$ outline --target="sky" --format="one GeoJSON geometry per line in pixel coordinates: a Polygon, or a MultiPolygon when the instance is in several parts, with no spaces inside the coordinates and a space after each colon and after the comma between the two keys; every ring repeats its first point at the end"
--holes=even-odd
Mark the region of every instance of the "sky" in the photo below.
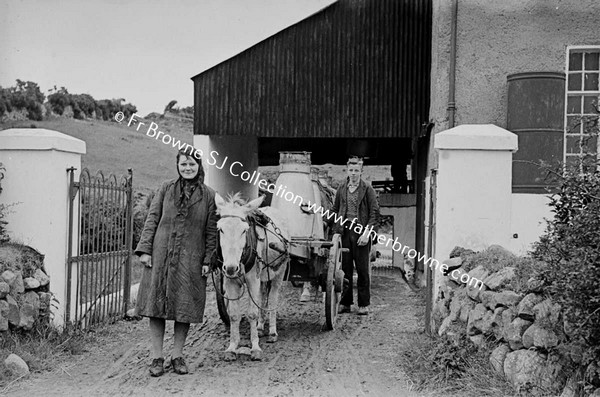
{"type": "Polygon", "coordinates": [[[191,77],[229,58],[285,28],[315,13],[331,4],[333,0],[95,0],[0,0],[0,87],[15,86],[16,79],[37,82],[45,95],[54,86],[67,88],[70,93],[77,94],[87,93],[98,99],[122,98],[138,107],[138,113],[144,116],[152,111],[161,112],[169,101],[177,100],[180,107],[193,106],[193,85],[191,77]]]}

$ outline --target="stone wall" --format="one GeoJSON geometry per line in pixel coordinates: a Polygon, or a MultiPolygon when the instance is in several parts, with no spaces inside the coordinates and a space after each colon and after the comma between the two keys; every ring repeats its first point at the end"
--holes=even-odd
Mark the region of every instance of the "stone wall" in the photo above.
{"type": "Polygon", "coordinates": [[[0,246],[0,332],[17,329],[31,330],[36,322],[49,322],[50,310],[52,295],[49,291],[50,280],[43,267],[44,256],[33,248],[16,244],[9,243],[0,246]]]}
{"type": "Polygon", "coordinates": [[[543,290],[543,283],[533,275],[531,268],[533,261],[517,257],[498,246],[492,246],[481,255],[468,250],[455,249],[446,263],[455,274],[466,272],[472,277],[483,280],[483,286],[479,288],[456,283],[449,277],[439,291],[438,300],[434,307],[434,317],[439,335],[453,337],[465,333],[475,345],[490,352],[489,361],[494,370],[509,381],[517,391],[539,396],[556,395],[575,396],[572,382],[566,383],[571,371],[583,358],[584,348],[567,344],[569,325],[563,318],[560,307],[543,290]]]}

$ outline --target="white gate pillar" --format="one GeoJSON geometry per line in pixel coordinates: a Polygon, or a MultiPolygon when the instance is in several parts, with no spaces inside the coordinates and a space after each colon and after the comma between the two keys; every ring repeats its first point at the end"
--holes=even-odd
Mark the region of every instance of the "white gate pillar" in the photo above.
{"type": "MultiPolygon", "coordinates": [[[[34,128],[10,129],[0,131],[0,160],[6,168],[5,178],[2,182],[3,191],[0,195],[0,204],[13,204],[7,217],[7,228],[11,239],[33,247],[45,255],[44,264],[50,278],[50,290],[58,301],[58,309],[52,305],[55,325],[62,327],[64,323],[67,284],[66,279],[66,267],[68,239],[68,215],[69,185],[67,168],[76,167],[75,175],[77,180],[81,167],[81,155],[86,153],[86,142],[52,130],[34,128]]],[[[79,224],[74,219],[74,228],[79,224]]],[[[74,298],[75,292],[70,295],[74,298]]]]}
{"type": "MultiPolygon", "coordinates": [[[[511,241],[510,226],[511,222],[512,166],[512,154],[518,147],[516,134],[494,125],[463,125],[435,134],[434,148],[438,151],[438,169],[436,195],[435,244],[435,258],[442,262],[448,258],[452,249],[456,246],[477,250],[481,250],[492,244],[499,244],[507,249],[511,241]]],[[[434,297],[436,298],[441,272],[433,271],[434,297]]]]}

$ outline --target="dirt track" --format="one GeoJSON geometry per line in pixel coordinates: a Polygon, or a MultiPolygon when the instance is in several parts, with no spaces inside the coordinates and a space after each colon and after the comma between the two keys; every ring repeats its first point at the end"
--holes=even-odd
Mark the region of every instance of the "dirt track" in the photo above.
{"type": "MultiPolygon", "coordinates": [[[[50,373],[36,374],[11,386],[7,393],[12,396],[147,395],[267,396],[416,396],[410,389],[410,382],[398,365],[398,357],[404,349],[409,349],[404,334],[420,331],[415,314],[422,309],[424,303],[409,289],[395,272],[374,272],[373,283],[372,313],[368,316],[358,316],[354,313],[339,315],[335,331],[322,331],[321,326],[324,321],[324,309],[321,303],[298,303],[299,291],[286,282],[283,292],[285,300],[278,317],[279,342],[269,345],[261,338],[264,355],[261,362],[249,361],[248,356],[240,355],[236,363],[221,360],[228,341],[228,331],[217,316],[212,287],[206,311],[206,321],[201,325],[192,325],[184,352],[191,374],[179,376],[170,371],[158,379],[148,376],[148,349],[147,322],[118,322],[104,338],[99,336],[97,345],[89,346],[87,353],[63,363],[50,373]]],[[[249,346],[249,328],[243,321],[241,346],[249,346]]],[[[169,354],[172,343],[172,325],[167,331],[165,354],[169,354]]]]}

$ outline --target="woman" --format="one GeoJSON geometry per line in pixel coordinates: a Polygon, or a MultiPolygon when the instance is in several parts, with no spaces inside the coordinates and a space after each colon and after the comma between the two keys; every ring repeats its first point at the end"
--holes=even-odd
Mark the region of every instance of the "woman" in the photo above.
{"type": "Polygon", "coordinates": [[[204,313],[206,289],[206,278],[209,271],[209,260],[216,246],[216,210],[214,190],[203,184],[204,172],[201,161],[186,151],[180,151],[177,155],[177,167],[180,178],[164,182],[152,201],[140,240],[135,252],[144,266],[142,279],[138,294],[137,307],[139,315],[148,317],[151,337],[151,350],[153,359],[150,370],[152,377],[164,374],[163,343],[166,320],[174,320],[174,342],[171,362],[174,372],[181,374],[189,373],[182,352],[190,324],[202,322],[204,313]]]}

